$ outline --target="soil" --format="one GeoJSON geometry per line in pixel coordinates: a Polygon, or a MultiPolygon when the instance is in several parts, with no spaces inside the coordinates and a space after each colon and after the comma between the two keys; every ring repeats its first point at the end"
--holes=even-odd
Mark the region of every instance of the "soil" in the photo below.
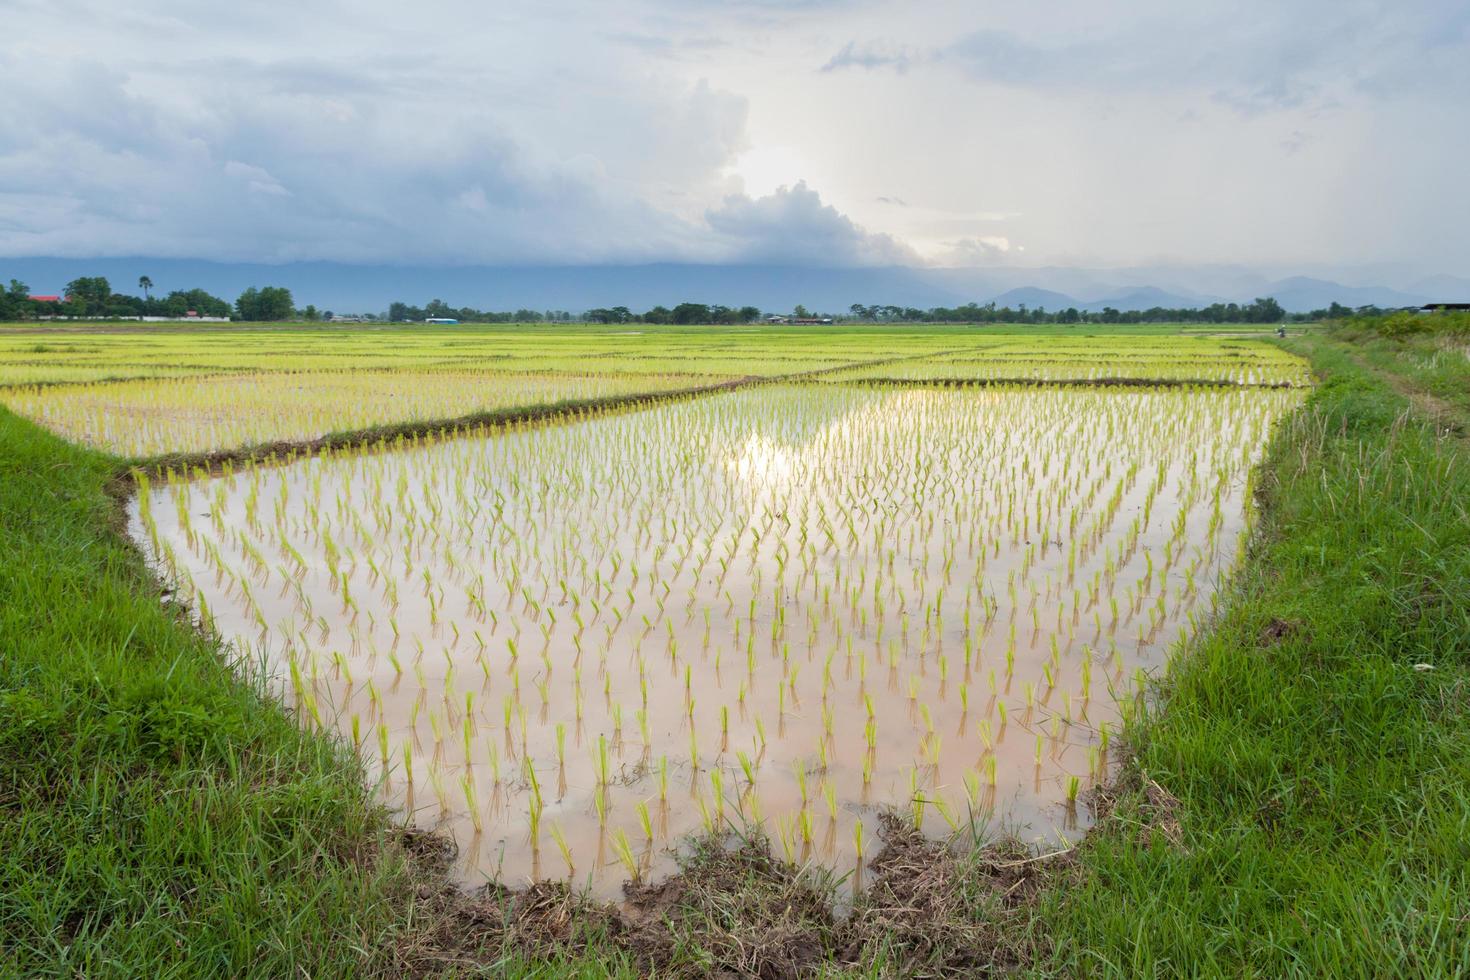
{"type": "MultiPolygon", "coordinates": [[[[419,891],[429,925],[399,949],[399,967],[416,976],[457,968],[491,968],[509,953],[534,959],[616,949],[643,973],[667,977],[796,978],[841,968],[870,968],[881,959],[893,974],[907,976],[974,976],[1013,972],[1027,960],[1024,931],[1015,927],[1044,884],[1070,872],[1072,852],[1032,855],[1020,843],[1005,841],[966,851],[928,839],[890,813],[881,820],[882,847],[864,869],[871,876],[850,907],[839,909],[823,879],[772,857],[764,841],[700,840],[681,872],[653,887],[627,881],[622,903],[598,903],[581,898],[563,882],[543,881],[517,892],[493,884],[467,894],[441,878],[419,891]]],[[[430,847],[429,877],[443,874],[430,847]]],[[[421,837],[412,845],[416,853],[425,850],[421,837]]]]}

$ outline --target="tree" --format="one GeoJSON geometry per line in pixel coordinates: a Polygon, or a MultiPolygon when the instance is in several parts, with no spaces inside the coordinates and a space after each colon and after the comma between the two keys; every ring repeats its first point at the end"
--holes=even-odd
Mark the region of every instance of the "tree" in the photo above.
{"type": "Polygon", "coordinates": [[[259,322],[277,322],[289,319],[294,313],[293,299],[289,289],[282,287],[272,287],[268,286],[258,289],[250,287],[238,298],[235,305],[236,313],[241,320],[259,322]]]}
{"type": "Polygon", "coordinates": [[[800,304],[797,304],[794,309],[793,316],[797,318],[809,318],[811,315],[805,306],[800,304]]]}
{"type": "Polygon", "coordinates": [[[75,314],[81,316],[104,313],[112,296],[111,283],[104,277],[80,277],[67,284],[65,292],[67,300],[75,314]]]}
{"type": "Polygon", "coordinates": [[[151,299],[150,292],[154,285],[154,283],[148,275],[139,276],[138,282],[138,286],[144,293],[145,302],[151,299]]]}
{"type": "Polygon", "coordinates": [[[1256,298],[1250,306],[1245,308],[1244,313],[1248,322],[1261,323],[1279,322],[1285,315],[1285,311],[1273,297],[1256,298]]]}
{"type": "Polygon", "coordinates": [[[229,303],[198,288],[186,291],[173,290],[162,302],[163,311],[168,316],[183,317],[191,310],[200,316],[221,317],[231,316],[232,309],[229,303]]]}
{"type": "Polygon", "coordinates": [[[686,302],[677,305],[670,314],[670,322],[676,324],[694,324],[711,322],[710,309],[706,304],[686,302]]]}
{"type": "Polygon", "coordinates": [[[751,323],[758,319],[761,315],[761,311],[758,307],[748,305],[740,307],[738,314],[740,323],[751,323]]]}
{"type": "Polygon", "coordinates": [[[320,319],[320,314],[314,305],[309,304],[302,312],[303,318],[308,321],[316,321],[320,319]]]}
{"type": "Polygon", "coordinates": [[[34,304],[29,300],[29,285],[12,278],[7,289],[0,290],[0,321],[16,320],[28,317],[33,311],[34,304]]]}

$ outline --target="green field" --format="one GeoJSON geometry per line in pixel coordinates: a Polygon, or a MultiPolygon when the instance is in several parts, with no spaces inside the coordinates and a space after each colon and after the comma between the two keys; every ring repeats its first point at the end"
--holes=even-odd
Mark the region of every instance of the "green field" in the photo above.
{"type": "Polygon", "coordinates": [[[1160,328],[467,328],[0,329],[0,585],[0,972],[25,975],[709,974],[971,975],[997,969],[1048,975],[1453,975],[1470,969],[1470,728],[1470,476],[1465,333],[1402,336],[1365,323],[1275,343],[1261,331],[1160,328]],[[455,888],[499,873],[508,891],[455,888]]]}
{"type": "Polygon", "coordinates": [[[962,327],[718,328],[568,325],[338,328],[226,325],[182,329],[0,327],[0,402],[68,436],[121,455],[142,457],[312,438],[399,422],[459,418],[530,406],[599,402],[629,395],[691,389],[742,379],[792,377],[993,382],[1080,379],[1155,380],[1300,385],[1306,381],[1301,362],[1249,337],[1268,333],[1255,326],[1185,333],[1177,328],[962,327]]]}
{"type": "Polygon", "coordinates": [[[595,369],[598,373],[747,375],[790,374],[889,359],[984,352],[1033,337],[1064,337],[1084,345],[1126,335],[1149,347],[1177,344],[1179,337],[1226,338],[1270,335],[1269,326],[1243,325],[1207,329],[1199,326],[1137,325],[1116,327],[841,325],[834,327],[678,327],[637,323],[617,326],[582,324],[328,326],[230,323],[191,327],[116,325],[102,327],[0,324],[0,386],[261,371],[424,370],[502,371],[515,373],[595,369]]]}

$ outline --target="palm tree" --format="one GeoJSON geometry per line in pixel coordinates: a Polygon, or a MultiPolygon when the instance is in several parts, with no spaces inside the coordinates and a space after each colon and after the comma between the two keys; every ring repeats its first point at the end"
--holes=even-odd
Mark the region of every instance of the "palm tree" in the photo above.
{"type": "Polygon", "coordinates": [[[144,275],[139,277],[138,284],[139,288],[143,290],[145,294],[145,301],[151,298],[149,292],[153,286],[153,282],[149,276],[144,275]]]}

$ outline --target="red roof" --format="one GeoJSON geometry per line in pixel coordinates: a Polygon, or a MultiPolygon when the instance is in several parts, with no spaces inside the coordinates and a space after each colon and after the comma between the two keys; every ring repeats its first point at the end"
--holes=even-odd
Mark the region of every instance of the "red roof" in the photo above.
{"type": "Polygon", "coordinates": [[[28,297],[31,301],[42,302],[61,302],[62,297],[58,295],[31,295],[28,297]]]}

